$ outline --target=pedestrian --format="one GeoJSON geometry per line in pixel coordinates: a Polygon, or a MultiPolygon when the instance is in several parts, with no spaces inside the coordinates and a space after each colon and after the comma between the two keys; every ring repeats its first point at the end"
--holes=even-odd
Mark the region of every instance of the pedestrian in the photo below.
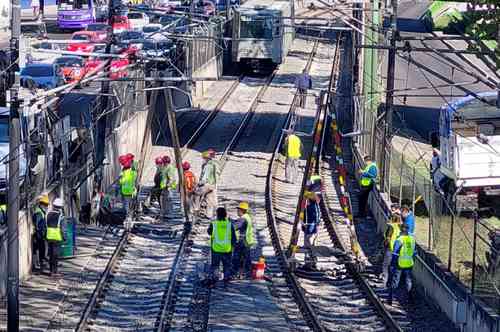
{"type": "Polygon", "coordinates": [[[303,197],[307,199],[306,206],[304,216],[304,221],[302,226],[302,230],[304,233],[304,247],[306,251],[305,261],[306,265],[315,265],[315,260],[314,255],[312,249],[314,242],[313,238],[315,238],[317,234],[321,216],[321,210],[319,204],[321,200],[320,196],[313,192],[305,191],[303,197]]]}
{"type": "Polygon", "coordinates": [[[410,294],[412,286],[412,281],[411,274],[414,263],[414,257],[416,253],[415,248],[415,240],[412,235],[409,235],[407,225],[403,224],[401,227],[401,233],[394,244],[394,249],[391,262],[392,270],[392,284],[389,290],[389,299],[388,304],[392,306],[392,301],[394,292],[399,286],[401,278],[404,278],[408,295],[408,299],[411,300],[411,296],[410,294]]]}
{"type": "Polygon", "coordinates": [[[316,193],[317,195],[321,195],[322,193],[322,180],[320,175],[315,173],[315,174],[312,175],[307,183],[308,192],[309,191],[316,193]]]}
{"type": "Polygon", "coordinates": [[[120,192],[124,210],[127,215],[129,211],[132,199],[136,196],[137,192],[136,185],[137,175],[137,171],[132,168],[133,164],[133,155],[131,159],[130,155],[120,156],[119,160],[122,165],[122,170],[120,176],[119,182],[120,186],[120,192]]]}
{"type": "Polygon", "coordinates": [[[185,161],[182,164],[184,180],[184,186],[186,194],[186,198],[188,206],[189,211],[191,212],[193,204],[192,203],[193,195],[196,188],[196,186],[197,182],[196,177],[192,171],[190,170],[191,166],[189,162],[185,161]]]}
{"type": "Polygon", "coordinates": [[[306,69],[303,69],[302,74],[298,75],[295,82],[295,86],[298,90],[299,94],[299,105],[301,108],[305,108],[306,104],[307,90],[312,88],[312,80],[306,69]]]}
{"type": "Polygon", "coordinates": [[[37,203],[35,207],[34,212],[32,216],[32,220],[34,228],[34,233],[32,237],[33,259],[32,257],[33,266],[35,269],[37,264],[39,272],[43,272],[44,268],[44,261],[46,261],[46,246],[47,226],[47,222],[46,217],[49,204],[49,198],[47,194],[42,194],[37,199],[37,203]],[[36,258],[38,258],[38,264],[36,262],[36,258]]]}
{"type": "Polygon", "coordinates": [[[440,169],[441,165],[440,156],[440,151],[437,149],[433,149],[431,163],[430,162],[430,167],[431,177],[433,184],[435,190],[442,195],[444,195],[444,191],[443,190],[446,179],[444,175],[441,171],[440,169]]]}
{"type": "Polygon", "coordinates": [[[2,192],[1,194],[0,192],[0,225],[4,225],[6,226],[8,222],[7,203],[7,196],[6,192],[2,192]]]}
{"type": "Polygon", "coordinates": [[[212,148],[202,153],[203,162],[200,176],[193,198],[193,208],[195,214],[199,214],[202,206],[202,202],[205,202],[206,206],[206,217],[213,218],[214,210],[217,205],[217,167],[215,162],[213,159],[215,156],[215,152],[212,148]]]}
{"type": "Polygon", "coordinates": [[[386,230],[384,234],[384,256],[381,276],[384,283],[387,287],[391,287],[391,281],[392,277],[391,268],[391,262],[394,249],[394,244],[396,240],[400,235],[401,217],[399,207],[398,205],[392,205],[391,210],[392,214],[387,226],[386,230]]]}
{"type": "Polygon", "coordinates": [[[358,218],[364,218],[367,216],[368,204],[369,195],[373,188],[378,175],[378,170],[376,164],[372,160],[370,156],[365,156],[364,159],[365,164],[365,168],[359,171],[360,173],[360,180],[359,182],[360,186],[359,201],[359,205],[358,218]]]}
{"type": "Polygon", "coordinates": [[[248,202],[240,202],[237,211],[238,218],[232,222],[236,232],[237,240],[233,253],[233,275],[236,277],[249,277],[251,270],[251,248],[256,244],[253,228],[253,223],[249,211],[249,206],[248,202]]]}
{"type": "Polygon", "coordinates": [[[46,219],[47,223],[46,239],[48,243],[49,264],[51,276],[59,276],[58,271],[58,257],[62,242],[66,241],[66,224],[64,219],[63,208],[64,204],[62,198],[56,198],[53,202],[53,209],[47,213],[46,219]]]}
{"type": "Polygon", "coordinates": [[[216,219],[209,224],[208,233],[210,235],[211,249],[211,265],[209,285],[210,288],[214,287],[217,280],[216,273],[221,263],[223,264],[224,284],[225,288],[230,281],[232,273],[231,263],[232,253],[234,247],[237,239],[234,227],[227,217],[227,212],[225,208],[219,207],[216,211],[216,219]]]}
{"type": "Polygon", "coordinates": [[[496,228],[489,231],[488,235],[490,242],[489,251],[485,251],[486,260],[488,264],[488,268],[487,269],[490,274],[494,275],[497,269],[500,265],[500,228],[496,228]]]}
{"type": "Polygon", "coordinates": [[[171,212],[173,208],[172,203],[172,196],[171,191],[176,190],[177,186],[176,175],[176,170],[171,161],[170,156],[163,156],[163,165],[161,175],[160,187],[161,191],[161,200],[160,204],[162,216],[165,218],[171,212]]]}
{"type": "Polygon", "coordinates": [[[298,161],[302,154],[302,143],[300,139],[297,135],[292,132],[290,132],[285,140],[284,149],[286,158],[285,163],[285,176],[286,182],[290,183],[294,183],[298,175],[298,161]]]}
{"type": "Polygon", "coordinates": [[[40,4],[39,0],[31,0],[31,4],[33,12],[33,16],[36,20],[38,18],[39,14],[40,4]]]}
{"type": "Polygon", "coordinates": [[[414,236],[415,226],[415,217],[413,213],[407,205],[402,205],[401,210],[402,222],[407,226],[408,232],[409,235],[414,236]]]}

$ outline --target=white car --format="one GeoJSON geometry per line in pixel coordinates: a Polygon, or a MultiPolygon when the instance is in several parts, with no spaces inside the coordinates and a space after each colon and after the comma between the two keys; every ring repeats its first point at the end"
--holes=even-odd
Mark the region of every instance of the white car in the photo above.
{"type": "Polygon", "coordinates": [[[139,12],[129,12],[127,15],[128,18],[132,29],[142,31],[143,27],[149,24],[149,18],[145,13],[139,12]]]}
{"type": "MultiPolygon", "coordinates": [[[[8,162],[9,154],[9,109],[5,107],[0,107],[0,165],[1,163],[0,172],[0,191],[5,191],[7,187],[8,162]]],[[[27,170],[26,163],[26,157],[24,151],[24,145],[20,145],[19,154],[19,180],[22,185],[27,170]]]]}

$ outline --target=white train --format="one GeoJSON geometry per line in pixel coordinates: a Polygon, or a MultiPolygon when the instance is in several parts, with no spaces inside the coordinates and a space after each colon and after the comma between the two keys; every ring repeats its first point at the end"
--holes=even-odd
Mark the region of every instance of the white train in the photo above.
{"type": "Polygon", "coordinates": [[[232,55],[233,61],[239,63],[242,69],[247,69],[266,68],[281,64],[284,60],[294,37],[294,29],[292,25],[294,14],[293,2],[287,1],[249,0],[242,5],[234,9],[233,24],[232,49],[232,55]]]}

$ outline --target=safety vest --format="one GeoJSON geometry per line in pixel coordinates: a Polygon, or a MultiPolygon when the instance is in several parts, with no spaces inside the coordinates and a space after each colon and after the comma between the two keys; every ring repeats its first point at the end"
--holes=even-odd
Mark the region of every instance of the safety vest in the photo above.
{"type": "Polygon", "coordinates": [[[319,175],[312,175],[310,178],[310,182],[313,183],[318,182],[316,181],[321,181],[321,176],[319,175]]]}
{"type": "Polygon", "coordinates": [[[122,171],[120,179],[121,193],[122,195],[127,196],[135,196],[136,192],[136,190],[135,183],[137,175],[136,171],[135,171],[131,169],[126,169],[122,171]]]}
{"type": "MultiPolygon", "coordinates": [[[[362,175],[360,181],[360,185],[364,187],[370,186],[372,183],[373,179],[367,176],[362,175]]],[[[371,163],[364,168],[363,173],[368,173],[370,169],[374,168],[373,167],[377,168],[376,167],[375,163],[371,163]]]]}
{"type": "Polygon", "coordinates": [[[391,252],[393,252],[396,239],[399,237],[400,233],[400,228],[399,224],[391,223],[390,224],[389,222],[388,227],[392,228],[392,232],[391,236],[389,240],[389,248],[391,252]]]}
{"type": "Polygon", "coordinates": [[[414,265],[414,261],[413,257],[415,249],[415,241],[413,237],[409,235],[404,235],[399,237],[399,241],[401,242],[401,246],[398,259],[398,264],[399,268],[410,268],[414,265]]]}
{"type": "Polygon", "coordinates": [[[231,222],[227,220],[217,220],[212,222],[212,228],[211,243],[212,251],[216,253],[227,253],[231,252],[232,248],[231,237],[231,222]]]}
{"type": "Polygon", "coordinates": [[[202,165],[202,168],[200,176],[200,183],[205,184],[216,185],[217,179],[217,169],[215,162],[212,160],[208,161],[202,165]]]}
{"type": "Polygon", "coordinates": [[[162,170],[161,174],[160,189],[165,189],[170,185],[171,189],[175,189],[177,185],[175,181],[174,182],[175,172],[175,167],[172,165],[166,165],[162,170]]]}
{"type": "Polygon", "coordinates": [[[254,237],[252,220],[251,219],[250,215],[247,213],[245,213],[242,217],[246,220],[247,224],[245,235],[245,246],[248,247],[252,247],[256,242],[254,237]]]}
{"type": "Polygon", "coordinates": [[[54,211],[52,211],[48,213],[47,218],[47,229],[46,240],[49,241],[61,242],[63,239],[62,231],[61,226],[61,222],[62,216],[60,212],[54,211]]]}
{"type": "Polygon", "coordinates": [[[301,152],[300,150],[301,142],[299,137],[293,134],[288,136],[287,147],[287,155],[288,157],[297,159],[301,157],[301,152]]]}

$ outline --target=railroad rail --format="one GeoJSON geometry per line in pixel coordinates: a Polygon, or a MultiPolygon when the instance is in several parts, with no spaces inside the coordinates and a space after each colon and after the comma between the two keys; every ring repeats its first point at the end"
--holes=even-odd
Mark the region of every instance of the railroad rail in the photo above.
{"type": "MultiPolygon", "coordinates": [[[[294,266],[305,253],[299,250],[292,259],[287,255],[288,241],[293,231],[289,222],[283,220],[278,214],[287,212],[293,216],[295,209],[283,205],[288,201],[285,197],[294,196],[298,191],[303,198],[304,185],[311,172],[322,163],[322,153],[327,117],[325,105],[321,105],[316,116],[314,128],[315,137],[304,174],[306,178],[300,187],[283,183],[278,174],[281,170],[277,156],[284,136],[278,142],[269,166],[266,190],[266,205],[268,216],[268,222],[275,252],[280,259],[281,267],[286,276],[288,284],[311,329],[315,331],[337,331],[340,327],[365,331],[401,331],[401,329],[385,308],[376,294],[370,287],[349,255],[345,245],[336,241],[340,235],[335,232],[334,218],[345,217],[337,195],[325,195],[322,212],[326,230],[320,229],[315,243],[316,247],[326,248],[315,261],[316,269],[298,268],[294,266]],[[331,215],[332,211],[338,211],[336,215],[331,215]],[[330,204],[331,208],[327,209],[325,204],[330,204]]],[[[330,91],[334,91],[334,84],[339,71],[340,43],[339,37],[330,84],[330,91]]],[[[292,111],[284,128],[290,128],[293,116],[292,111]]]]}

